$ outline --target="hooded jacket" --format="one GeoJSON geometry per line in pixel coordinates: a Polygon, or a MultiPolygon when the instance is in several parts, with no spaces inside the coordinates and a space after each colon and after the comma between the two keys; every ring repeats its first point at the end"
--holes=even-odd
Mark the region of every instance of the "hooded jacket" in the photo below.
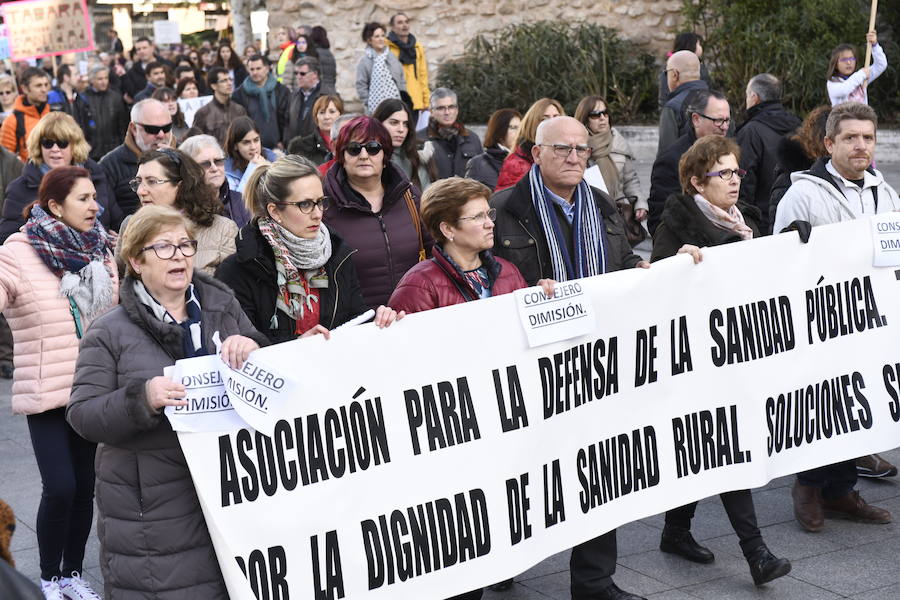
{"type": "Polygon", "coordinates": [[[101,93],[90,86],[84,93],[84,97],[89,105],[96,126],[90,154],[91,158],[98,161],[105,155],[123,142],[130,118],[127,108],[120,93],[111,88],[101,93]]]}
{"type": "MultiPolygon", "coordinates": [[[[853,220],[859,217],[841,190],[840,183],[827,171],[826,166],[830,159],[820,157],[808,171],[796,172],[791,175],[792,184],[783,197],[778,206],[775,222],[775,231],[780,231],[795,220],[807,221],[813,227],[821,225],[853,220]]],[[[865,176],[864,189],[873,188],[877,199],[876,210],[878,214],[900,210],[900,199],[894,189],[885,182],[880,172],[869,166],[865,176]]]]}
{"type": "MultiPolygon", "coordinates": [[[[686,243],[700,247],[714,246],[743,240],[737,233],[716,227],[699,209],[693,197],[685,194],[672,194],[666,203],[660,223],[653,237],[653,246],[651,262],[672,256],[686,243]]],[[[760,235],[759,223],[760,213],[756,207],[739,203],[738,208],[741,212],[747,225],[752,229],[754,238],[760,235]]]]}
{"type": "MultiPolygon", "coordinates": [[[[344,166],[337,162],[328,170],[324,182],[324,191],[335,203],[323,216],[328,227],[337,231],[347,242],[358,250],[352,257],[366,306],[372,308],[387,304],[390,294],[405,273],[419,261],[420,238],[405,198],[409,194],[419,220],[420,193],[393,163],[387,162],[382,177],[384,190],[383,205],[380,212],[373,212],[368,202],[350,186],[344,166]]],[[[423,225],[420,233],[426,252],[430,249],[432,241],[423,225]]]]}
{"type": "Polygon", "coordinates": [[[746,204],[752,204],[758,208],[762,216],[761,227],[762,236],[771,233],[768,216],[768,209],[771,190],[775,180],[776,150],[782,138],[796,129],[802,122],[800,118],[784,109],[781,103],[775,100],[758,104],[748,110],[748,120],[737,130],[736,138],[741,150],[740,166],[748,172],[740,186],[740,199],[746,204]]]}
{"type": "Polygon", "coordinates": [[[526,146],[522,144],[518,145],[515,150],[509,153],[503,161],[496,182],[495,191],[498,192],[516,185],[530,169],[533,164],[533,159],[531,153],[531,148],[534,144],[532,143],[526,146]]]}
{"type": "Polygon", "coordinates": [[[44,105],[41,111],[31,104],[25,104],[25,96],[19,95],[15,100],[13,111],[3,122],[0,126],[0,143],[10,151],[18,155],[23,162],[29,159],[26,141],[31,131],[41,118],[52,111],[49,101],[44,105]],[[17,125],[16,110],[23,115],[24,133],[21,137],[17,136],[17,125]]]}
{"type": "MultiPolygon", "coordinates": [[[[228,596],[188,466],[177,438],[163,412],[152,410],[146,396],[145,383],[184,356],[182,328],[156,319],[135,296],[133,279],[125,278],[120,291],[121,304],[93,322],[82,341],[66,417],[76,432],[87,440],[99,443],[96,460],[96,500],[99,511],[97,529],[101,544],[100,562],[107,600],[126,598],[153,598],[157,600],[226,600],[228,596]]],[[[253,328],[229,289],[223,284],[195,270],[192,280],[200,302],[203,345],[208,352],[216,352],[212,336],[218,331],[222,340],[235,333],[249,337],[264,346],[269,342],[253,328]]]]}
{"type": "Polygon", "coordinates": [[[438,180],[455,176],[464,176],[468,162],[474,157],[484,151],[478,134],[457,123],[459,132],[448,139],[441,137],[438,133],[432,121],[428,128],[428,139],[422,152],[429,160],[433,160],[438,180]]]}
{"type": "Polygon", "coordinates": [[[509,154],[509,151],[499,145],[488,148],[484,148],[484,152],[474,157],[468,161],[466,168],[465,177],[471,179],[481,182],[492,190],[496,189],[500,171],[504,161],[509,154]]]}
{"type": "MultiPolygon", "coordinates": [[[[295,320],[275,307],[278,291],[277,274],[274,254],[270,245],[258,228],[258,223],[255,219],[242,229],[236,239],[237,251],[220,265],[216,272],[216,277],[233,289],[242,308],[256,329],[268,337],[273,344],[297,339],[295,320]]],[[[329,229],[332,246],[332,255],[324,266],[328,279],[328,287],[320,289],[320,324],[329,329],[335,328],[367,310],[351,258],[355,251],[333,230],[329,229]]]]}

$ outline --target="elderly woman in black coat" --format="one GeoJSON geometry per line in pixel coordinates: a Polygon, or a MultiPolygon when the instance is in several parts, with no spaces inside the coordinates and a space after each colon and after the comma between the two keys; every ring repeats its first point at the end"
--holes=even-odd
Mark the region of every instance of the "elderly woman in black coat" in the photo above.
{"type": "Polygon", "coordinates": [[[226,363],[237,369],[253,350],[269,342],[253,328],[229,288],[192,267],[197,248],[193,222],[171,207],[146,206],[133,215],[124,233],[121,255],[129,271],[120,288],[120,305],[94,321],[82,340],[66,417],[77,433],[99,445],[96,462],[96,494],[102,570],[107,599],[131,597],[227,599],[228,595],[186,461],[177,438],[163,412],[167,406],[184,406],[185,387],[163,375],[163,370],[180,359],[216,353],[213,337],[217,331],[223,340],[220,352],[226,363]]]}

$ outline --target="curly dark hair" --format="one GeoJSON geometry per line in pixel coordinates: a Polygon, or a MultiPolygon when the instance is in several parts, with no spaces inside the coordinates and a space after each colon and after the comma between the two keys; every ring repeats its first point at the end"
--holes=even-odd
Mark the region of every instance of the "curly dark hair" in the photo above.
{"type": "Polygon", "coordinates": [[[167,178],[179,182],[174,207],[180,211],[194,223],[203,227],[207,227],[211,225],[216,214],[222,214],[223,210],[222,205],[218,199],[217,191],[206,183],[203,170],[190,156],[178,150],[167,148],[159,150],[151,150],[143,153],[139,160],[139,165],[157,161],[163,169],[167,178]]]}

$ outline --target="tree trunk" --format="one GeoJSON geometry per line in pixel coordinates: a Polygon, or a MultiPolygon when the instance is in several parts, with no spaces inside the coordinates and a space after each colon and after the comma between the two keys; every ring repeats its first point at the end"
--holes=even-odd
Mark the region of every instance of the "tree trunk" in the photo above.
{"type": "Polygon", "coordinates": [[[243,56],[244,50],[253,40],[250,18],[250,13],[256,4],[254,0],[231,0],[230,2],[233,18],[233,27],[234,35],[233,46],[234,50],[239,56],[243,56]]]}

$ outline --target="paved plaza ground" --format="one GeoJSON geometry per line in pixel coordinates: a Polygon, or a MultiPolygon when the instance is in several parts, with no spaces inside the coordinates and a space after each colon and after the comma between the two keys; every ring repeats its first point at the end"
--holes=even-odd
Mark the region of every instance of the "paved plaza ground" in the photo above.
{"type": "MultiPolygon", "coordinates": [[[[793,518],[790,488],[794,478],[784,477],[754,491],[757,514],[764,539],[775,554],[789,558],[793,564],[792,574],[760,588],[755,587],[719,498],[701,501],[692,529],[696,538],[715,552],[716,562],[702,566],[659,552],[658,545],[664,517],[657,515],[619,528],[619,565],[615,579],[620,587],[655,600],[713,599],[820,600],[843,598],[874,600],[900,600],[900,523],[869,525],[829,520],[823,533],[812,534],[802,531],[793,518]]],[[[41,485],[24,417],[10,415],[10,381],[0,381],[0,497],[12,506],[17,516],[17,529],[11,546],[19,570],[35,581],[40,578],[35,523],[41,485]]],[[[546,559],[516,578],[513,589],[504,593],[485,592],[486,600],[569,599],[568,551],[546,559]]],[[[900,481],[891,479],[874,481],[861,480],[859,488],[868,501],[889,510],[900,522],[900,481]]],[[[102,590],[97,537],[93,534],[86,549],[85,576],[102,590]]],[[[893,154],[878,164],[890,184],[900,188],[900,157],[893,154]]],[[[645,150],[639,157],[638,170],[646,194],[649,190],[650,161],[645,150]]],[[[900,464],[900,449],[883,454],[894,464],[900,464]]]]}

